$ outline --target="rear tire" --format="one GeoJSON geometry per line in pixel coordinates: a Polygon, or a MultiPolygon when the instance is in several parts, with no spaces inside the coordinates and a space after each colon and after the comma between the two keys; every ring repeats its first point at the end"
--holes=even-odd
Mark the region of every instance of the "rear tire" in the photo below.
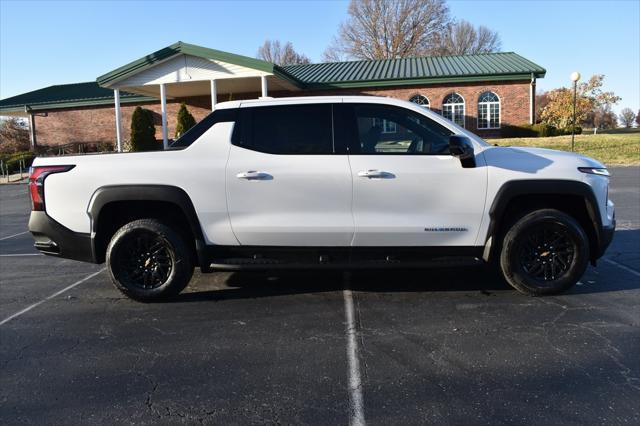
{"type": "Polygon", "coordinates": [[[532,296],[555,294],[563,292],[575,285],[585,272],[589,257],[589,244],[586,234],[578,222],[572,217],[560,211],[552,209],[544,209],[529,213],[514,223],[504,237],[500,258],[500,267],[504,277],[509,284],[520,292],[532,296]]]}
{"type": "Polygon", "coordinates": [[[141,219],[130,222],[119,229],[112,238],[107,248],[106,261],[110,277],[115,287],[128,297],[143,302],[148,302],[164,300],[180,293],[188,284],[192,276],[194,268],[191,253],[183,237],[176,231],[154,219],[141,219]]]}

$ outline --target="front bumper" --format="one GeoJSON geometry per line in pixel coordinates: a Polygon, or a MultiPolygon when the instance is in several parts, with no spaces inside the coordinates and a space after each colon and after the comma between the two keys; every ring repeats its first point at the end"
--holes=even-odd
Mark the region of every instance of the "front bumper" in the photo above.
{"type": "Polygon", "coordinates": [[[93,248],[92,240],[90,234],[74,232],[60,224],[50,217],[43,211],[32,211],[30,217],[28,227],[34,238],[35,242],[34,247],[44,254],[70,259],[87,262],[96,263],[93,248]]]}

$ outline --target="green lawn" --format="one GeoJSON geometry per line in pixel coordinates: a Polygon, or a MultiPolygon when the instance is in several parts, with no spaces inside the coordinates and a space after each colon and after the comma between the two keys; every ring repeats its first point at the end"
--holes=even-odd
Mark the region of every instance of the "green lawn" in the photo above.
{"type": "MultiPolygon", "coordinates": [[[[615,134],[587,134],[577,135],[575,139],[575,150],[576,152],[596,159],[607,165],[640,165],[640,133],[636,132],[626,132],[615,134]]],[[[501,146],[521,146],[545,148],[568,151],[571,151],[571,135],[567,136],[531,138],[491,139],[487,141],[491,143],[496,143],[501,146]]]]}

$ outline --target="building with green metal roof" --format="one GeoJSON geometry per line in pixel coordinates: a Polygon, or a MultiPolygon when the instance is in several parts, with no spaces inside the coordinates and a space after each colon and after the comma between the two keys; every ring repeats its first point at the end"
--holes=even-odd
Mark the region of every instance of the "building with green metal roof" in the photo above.
{"type": "Polygon", "coordinates": [[[111,143],[120,148],[127,141],[131,114],[135,106],[143,105],[157,113],[158,136],[167,145],[175,125],[177,107],[184,102],[196,118],[200,119],[212,110],[219,101],[244,99],[262,96],[300,96],[354,94],[388,96],[409,100],[439,111],[448,118],[483,136],[497,136],[504,124],[522,124],[534,122],[535,81],[545,75],[546,69],[513,52],[457,56],[438,56],[281,66],[257,59],[218,50],[178,42],[99,76],[95,82],[56,85],[0,100],[0,115],[28,116],[32,127],[32,143],[40,145],[58,145],[73,142],[96,142],[111,143]]]}

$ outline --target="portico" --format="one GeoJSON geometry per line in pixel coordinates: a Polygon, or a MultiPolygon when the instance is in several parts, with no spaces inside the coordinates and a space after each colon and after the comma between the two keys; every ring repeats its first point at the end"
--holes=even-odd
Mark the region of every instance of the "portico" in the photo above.
{"type": "Polygon", "coordinates": [[[281,71],[277,65],[256,59],[179,42],[171,46],[146,56],[99,77],[97,81],[100,86],[114,91],[117,150],[122,152],[123,142],[122,115],[120,100],[120,91],[156,98],[160,98],[161,107],[163,148],[167,149],[169,142],[167,119],[167,99],[171,100],[199,96],[211,96],[211,110],[214,110],[220,94],[260,93],[262,97],[267,97],[270,90],[282,92],[294,92],[302,89],[291,78],[281,71]]]}

